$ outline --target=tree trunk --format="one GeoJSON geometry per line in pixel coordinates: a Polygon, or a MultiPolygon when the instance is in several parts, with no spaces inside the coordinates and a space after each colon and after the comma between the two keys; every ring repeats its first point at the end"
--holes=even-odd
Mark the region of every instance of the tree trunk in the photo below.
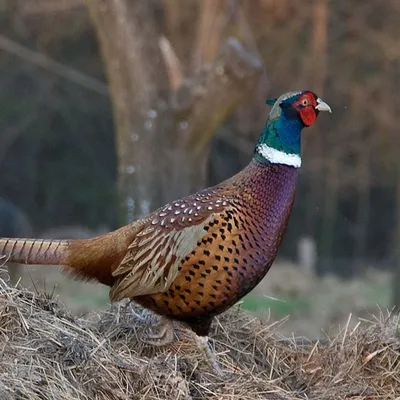
{"type": "Polygon", "coordinates": [[[168,110],[168,85],[167,72],[158,45],[159,34],[149,2],[139,1],[128,2],[124,0],[88,0],[91,15],[96,26],[107,73],[113,105],[116,130],[116,144],[119,167],[118,172],[118,182],[122,205],[125,210],[124,221],[141,217],[160,204],[167,196],[167,182],[159,179],[159,170],[168,177],[172,166],[168,159],[172,149],[172,143],[168,143],[168,134],[158,135],[162,131],[167,132],[171,130],[173,121],[168,110]]]}
{"type": "MultiPolygon", "coordinates": [[[[327,47],[328,25],[328,4],[327,0],[314,0],[313,8],[312,45],[311,54],[313,58],[310,81],[314,90],[319,96],[323,97],[325,83],[327,72],[327,47]]],[[[318,216],[316,210],[318,207],[318,184],[311,184],[308,193],[306,194],[307,198],[306,202],[307,206],[305,216],[305,232],[312,237],[316,238],[318,216]]],[[[312,148],[315,154],[323,154],[323,136],[319,134],[310,134],[304,135],[304,147],[306,148],[312,144],[312,148]]],[[[309,181],[314,182],[313,176],[318,179],[318,174],[311,170],[309,181]]]]}
{"type": "Polygon", "coordinates": [[[215,60],[203,66],[195,77],[179,82],[183,69],[178,66],[179,61],[171,46],[158,30],[151,1],[105,0],[86,0],[99,38],[108,77],[114,112],[119,169],[119,192],[121,197],[124,223],[142,217],[155,208],[204,185],[209,141],[214,131],[241,101],[254,90],[261,74],[261,62],[257,57],[249,53],[234,39],[227,40],[215,60]]]}

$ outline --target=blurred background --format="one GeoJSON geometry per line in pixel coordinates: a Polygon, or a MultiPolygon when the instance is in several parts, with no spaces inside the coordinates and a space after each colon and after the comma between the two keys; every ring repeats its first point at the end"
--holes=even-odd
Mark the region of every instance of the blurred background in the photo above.
{"type": "MultiPolygon", "coordinates": [[[[333,114],[320,116],[317,124],[303,133],[303,158],[298,193],[289,228],[275,264],[265,280],[243,301],[243,306],[261,317],[276,320],[291,316],[281,328],[283,332],[315,336],[347,322],[351,312],[355,324],[358,317],[371,318],[371,314],[400,304],[400,172],[398,127],[400,123],[400,1],[363,0],[343,1],[313,0],[71,0],[0,0],[0,236],[84,238],[112,230],[182,195],[216,183],[237,172],[248,163],[270,107],[264,101],[289,90],[312,89],[332,106],[333,114]]],[[[51,267],[21,267],[23,285],[34,290],[54,291],[73,312],[82,315],[90,310],[109,307],[106,287],[73,282],[51,267]]]]}

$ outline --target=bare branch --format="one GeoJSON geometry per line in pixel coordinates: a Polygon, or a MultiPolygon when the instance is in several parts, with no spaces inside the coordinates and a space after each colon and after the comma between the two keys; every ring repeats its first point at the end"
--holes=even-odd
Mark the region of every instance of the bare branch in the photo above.
{"type": "Polygon", "coordinates": [[[223,47],[220,54],[214,62],[205,67],[199,76],[186,81],[180,89],[174,94],[172,103],[175,110],[185,122],[186,129],[182,129],[182,137],[186,139],[187,146],[192,154],[199,154],[208,142],[212,134],[235,107],[249,94],[255,89],[262,72],[262,61],[246,51],[237,40],[230,38],[223,47]]]}
{"type": "Polygon", "coordinates": [[[229,17],[227,14],[227,10],[228,0],[221,0],[217,1],[213,0],[202,0],[200,3],[200,18],[198,24],[197,42],[195,46],[195,51],[193,59],[193,68],[194,74],[197,74],[205,64],[213,60],[218,53],[222,38],[223,31],[227,24],[229,17]]]}
{"type": "MultiPolygon", "coordinates": [[[[102,52],[104,57],[107,61],[106,66],[109,80],[113,90],[123,91],[115,98],[123,100],[123,93],[129,91],[135,92],[136,106],[146,112],[150,107],[154,107],[155,100],[161,97],[166,98],[165,91],[168,87],[167,75],[158,43],[159,33],[154,18],[151,2],[145,1],[128,2],[124,0],[86,0],[90,13],[98,32],[102,52]]],[[[120,104],[121,108],[128,106],[120,104]]]]}
{"type": "Polygon", "coordinates": [[[2,35],[0,35],[0,49],[31,63],[37,65],[81,86],[98,93],[102,95],[108,96],[108,90],[107,85],[100,81],[63,64],[53,60],[47,56],[33,50],[29,49],[2,35]]]}
{"type": "Polygon", "coordinates": [[[36,0],[34,1],[18,1],[18,8],[20,12],[26,15],[32,15],[54,13],[66,12],[85,7],[83,0],[36,0]]]}
{"type": "Polygon", "coordinates": [[[156,0],[158,4],[162,4],[163,8],[163,33],[168,39],[172,45],[182,65],[185,77],[188,74],[191,66],[194,44],[194,40],[197,30],[196,22],[198,19],[199,0],[156,0]]]}
{"type": "Polygon", "coordinates": [[[327,71],[327,43],[328,21],[328,4],[327,0],[315,0],[313,20],[313,46],[315,62],[313,64],[317,66],[312,72],[314,80],[315,90],[322,95],[327,71]]]}
{"type": "Polygon", "coordinates": [[[177,90],[182,83],[184,79],[184,75],[182,70],[182,66],[170,42],[167,38],[163,36],[159,41],[160,48],[166,65],[167,71],[169,77],[169,81],[170,89],[173,91],[177,90]]]}

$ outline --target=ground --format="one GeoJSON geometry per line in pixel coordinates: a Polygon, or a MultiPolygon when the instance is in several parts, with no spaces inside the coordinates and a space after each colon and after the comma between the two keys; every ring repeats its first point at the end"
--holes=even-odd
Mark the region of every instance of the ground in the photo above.
{"type": "Polygon", "coordinates": [[[279,325],[264,322],[235,307],[220,317],[212,327],[211,344],[226,375],[223,379],[212,374],[189,333],[177,325],[177,340],[171,345],[159,349],[145,344],[139,339],[153,318],[146,310],[136,308],[134,317],[123,304],[117,304],[109,312],[94,314],[84,319],[75,317],[52,299],[10,287],[0,280],[0,398],[5,400],[20,399],[49,399],[168,400],[232,399],[249,400],[267,399],[274,400],[396,400],[400,393],[400,346],[399,319],[385,314],[371,321],[360,321],[352,330],[348,324],[335,336],[329,336],[322,340],[312,341],[302,338],[285,338],[279,334],[279,325]]]}

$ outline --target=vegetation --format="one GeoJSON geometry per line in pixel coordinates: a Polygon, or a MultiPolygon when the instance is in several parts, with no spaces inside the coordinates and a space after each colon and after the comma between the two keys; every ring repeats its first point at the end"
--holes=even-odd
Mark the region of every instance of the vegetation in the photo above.
{"type": "Polygon", "coordinates": [[[210,373],[187,331],[179,330],[180,342],[163,348],[145,345],[138,339],[152,318],[144,309],[135,309],[135,316],[128,314],[124,306],[117,306],[111,312],[92,316],[90,320],[76,319],[52,299],[8,287],[0,280],[0,312],[2,349],[0,383],[1,397],[5,399],[19,398],[64,399],[76,398],[84,399],[231,399],[238,396],[243,399],[299,400],[304,399],[395,399],[400,390],[399,373],[400,344],[397,318],[383,316],[372,321],[363,321],[351,330],[348,325],[336,336],[313,342],[300,338],[284,339],[275,332],[275,328],[252,318],[235,308],[221,317],[214,328],[212,336],[220,362],[228,374],[227,380],[221,381],[210,373]]]}

